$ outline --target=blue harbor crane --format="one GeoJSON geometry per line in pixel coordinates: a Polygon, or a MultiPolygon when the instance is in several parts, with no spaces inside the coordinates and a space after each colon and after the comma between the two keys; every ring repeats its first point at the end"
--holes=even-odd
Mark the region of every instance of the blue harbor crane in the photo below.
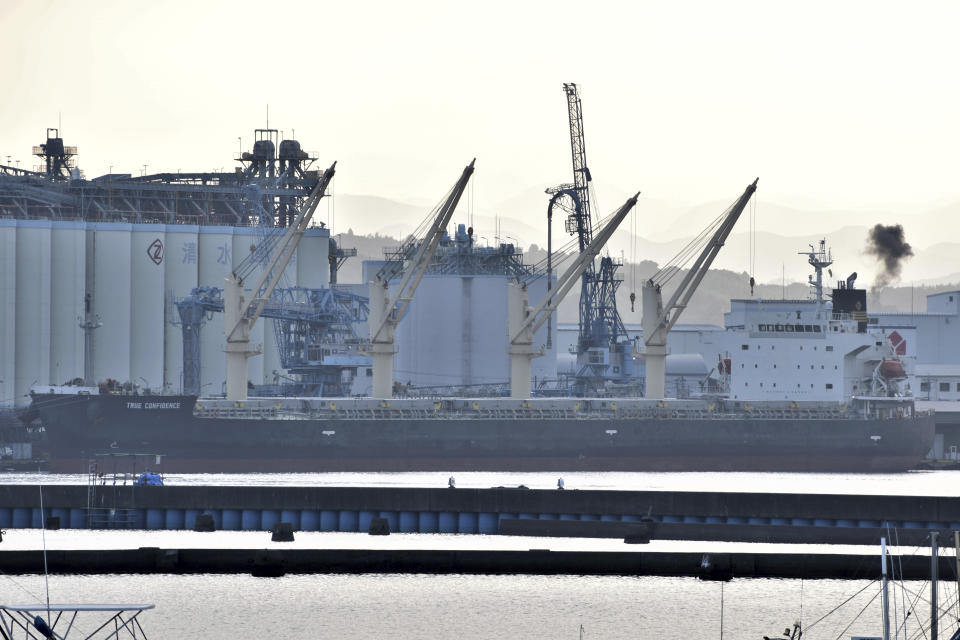
{"type": "MultiPolygon", "coordinates": [[[[259,395],[350,396],[350,384],[358,369],[370,366],[370,358],[357,352],[361,341],[356,331],[357,325],[368,320],[368,298],[332,288],[289,287],[275,289],[263,309],[261,317],[273,319],[281,365],[291,375],[297,378],[291,383],[275,385],[275,388],[257,389],[259,395]]],[[[200,330],[213,313],[224,311],[223,290],[217,287],[197,287],[188,296],[176,302],[182,328],[184,373],[183,388],[185,394],[200,395],[200,330]]]]}
{"type": "MultiPolygon", "coordinates": [[[[633,363],[633,345],[617,309],[616,292],[623,280],[616,275],[621,262],[608,256],[600,257],[599,270],[591,260],[581,275],[581,292],[579,306],[579,325],[576,372],[572,391],[577,395],[590,395],[598,393],[609,383],[623,385],[635,382],[633,363]]],[[[586,161],[582,106],[577,85],[573,83],[564,83],[564,90],[567,100],[574,183],[546,189],[546,193],[551,196],[548,206],[548,274],[552,274],[552,219],[554,210],[559,209],[567,215],[563,227],[572,236],[576,236],[578,251],[582,254],[593,241],[593,224],[591,208],[591,191],[592,176],[586,161]]]]}

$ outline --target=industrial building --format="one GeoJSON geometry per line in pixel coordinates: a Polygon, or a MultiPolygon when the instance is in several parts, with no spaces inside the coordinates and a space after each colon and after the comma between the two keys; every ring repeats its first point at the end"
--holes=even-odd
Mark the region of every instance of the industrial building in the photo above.
{"type": "MultiPolygon", "coordinates": [[[[80,378],[90,384],[108,381],[155,392],[180,392],[183,378],[181,330],[174,302],[199,285],[222,286],[223,280],[267,235],[281,230],[317,178],[312,159],[295,140],[278,141],[276,130],[257,130],[253,151],[237,159],[244,165],[232,173],[165,173],[141,176],[112,174],[86,181],[73,162],[77,148],[64,146],[56,130],[48,130],[47,142],[33,149],[43,162],[37,171],[0,166],[0,406],[26,406],[32,384],[60,385],[80,378]]],[[[331,250],[329,230],[319,226],[309,229],[283,277],[288,286],[327,287],[338,248],[331,250]]],[[[202,392],[221,393],[224,377],[222,323],[209,322],[203,327],[202,392]]],[[[279,366],[274,331],[260,323],[253,339],[264,344],[264,357],[255,358],[249,371],[253,382],[269,382],[279,366]]]]}

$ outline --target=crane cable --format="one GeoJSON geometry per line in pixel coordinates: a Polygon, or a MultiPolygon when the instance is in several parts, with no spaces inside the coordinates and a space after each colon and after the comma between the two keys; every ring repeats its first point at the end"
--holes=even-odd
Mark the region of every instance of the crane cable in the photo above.
{"type": "Polygon", "coordinates": [[[757,198],[753,197],[750,204],[751,207],[748,243],[749,277],[750,295],[754,296],[755,280],[756,244],[756,206],[757,198]]]}
{"type": "Polygon", "coordinates": [[[631,291],[629,296],[631,308],[631,313],[635,312],[636,290],[636,270],[637,266],[636,262],[637,246],[638,241],[637,236],[638,231],[637,227],[636,210],[636,206],[630,213],[630,287],[631,291]]]}

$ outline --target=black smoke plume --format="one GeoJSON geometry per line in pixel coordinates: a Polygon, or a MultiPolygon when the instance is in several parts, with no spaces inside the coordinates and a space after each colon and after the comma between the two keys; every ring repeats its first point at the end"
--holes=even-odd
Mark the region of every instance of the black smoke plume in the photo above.
{"type": "Polygon", "coordinates": [[[870,231],[868,235],[866,252],[876,257],[882,265],[884,270],[877,275],[873,288],[874,292],[899,279],[902,267],[902,261],[914,255],[911,245],[905,241],[903,225],[888,225],[876,224],[870,231]]]}

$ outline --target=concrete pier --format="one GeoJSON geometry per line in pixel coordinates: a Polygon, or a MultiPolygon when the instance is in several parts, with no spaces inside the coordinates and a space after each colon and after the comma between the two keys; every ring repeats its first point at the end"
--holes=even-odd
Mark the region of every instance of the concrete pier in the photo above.
{"type": "Polygon", "coordinates": [[[218,530],[271,530],[279,522],[289,522],[294,531],[332,531],[367,532],[374,519],[385,518],[391,532],[531,535],[542,536],[623,537],[635,532],[641,522],[658,539],[733,540],[764,542],[874,544],[887,527],[898,529],[902,543],[921,544],[928,530],[960,530],[960,497],[877,496],[659,491],[620,491],[534,490],[502,487],[483,489],[356,487],[172,486],[156,487],[99,487],[89,507],[87,485],[44,485],[44,513],[39,508],[40,487],[24,485],[0,485],[0,528],[39,528],[49,516],[58,517],[62,528],[194,529],[199,515],[209,515],[218,530]]]}
{"type": "MultiPolygon", "coordinates": [[[[289,573],[420,573],[445,574],[552,574],[666,576],[695,577],[712,580],[739,578],[867,579],[879,577],[880,558],[866,555],[737,553],[719,554],[692,552],[579,552],[536,550],[525,551],[320,549],[316,550],[198,549],[171,549],[142,548],[133,550],[90,550],[48,551],[46,560],[51,573],[87,574],[220,573],[252,573],[256,575],[277,576],[289,573]]],[[[9,575],[43,573],[44,563],[42,551],[0,551],[0,570],[9,575]]],[[[893,561],[906,580],[923,580],[929,578],[930,558],[921,556],[894,556],[893,561]]],[[[948,575],[954,565],[954,558],[942,557],[940,561],[940,575],[948,575]]]]}

